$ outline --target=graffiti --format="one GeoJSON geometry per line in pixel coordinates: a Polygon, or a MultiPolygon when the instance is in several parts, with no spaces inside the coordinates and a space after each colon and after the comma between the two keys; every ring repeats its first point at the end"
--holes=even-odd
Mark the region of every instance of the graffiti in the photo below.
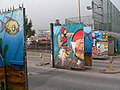
{"type": "Polygon", "coordinates": [[[71,41],[72,45],[72,48],[75,56],[78,58],[77,65],[80,66],[82,62],[80,62],[84,60],[84,39],[83,34],[84,36],[83,31],[84,30],[79,30],[77,31],[76,31],[72,39],[72,43],[71,41]]]}
{"type": "MultiPolygon", "coordinates": [[[[0,15],[0,47],[1,57],[3,58],[0,62],[1,63],[0,65],[2,69],[4,68],[6,69],[2,72],[0,72],[0,76],[4,71],[6,83],[6,89],[9,90],[25,90],[25,76],[26,72],[25,74],[24,55],[24,16],[25,18],[24,13],[24,9],[17,9],[17,10],[1,14],[0,15]]],[[[1,86],[3,85],[4,81],[2,81],[4,80],[0,81],[1,82],[1,86]]],[[[0,78],[1,80],[1,77],[0,78]]]]}
{"type": "Polygon", "coordinates": [[[1,30],[0,31],[1,33],[5,30],[8,34],[13,35],[14,35],[18,32],[19,28],[19,26],[18,22],[10,17],[6,16],[5,19],[6,17],[7,21],[6,23],[1,20],[0,19],[1,25],[1,30]]]}
{"type": "Polygon", "coordinates": [[[115,38],[114,40],[115,50],[116,51],[120,51],[120,39],[115,38]]]}
{"type": "Polygon", "coordinates": [[[84,27],[84,45],[85,59],[85,66],[92,66],[92,36],[91,27],[84,27]]]}
{"type": "Polygon", "coordinates": [[[59,58],[61,59],[61,63],[63,67],[65,65],[64,62],[66,58],[68,60],[71,61],[73,60],[69,57],[70,55],[70,49],[67,44],[68,38],[66,37],[74,35],[71,33],[67,33],[67,30],[64,26],[60,31],[61,34],[58,36],[58,44],[60,48],[61,48],[59,54],[59,58]]]}
{"type": "Polygon", "coordinates": [[[4,58],[5,56],[6,58],[6,54],[8,49],[8,45],[6,43],[3,48],[2,50],[2,44],[3,42],[1,37],[0,40],[0,81],[1,85],[0,83],[1,90],[5,90],[6,88],[6,83],[5,79],[6,80],[5,76],[7,75],[5,75],[6,73],[5,74],[6,70],[5,67],[6,69],[6,64],[5,66],[6,62],[4,58]],[[4,49],[4,53],[2,52],[4,49]]]}
{"type": "Polygon", "coordinates": [[[8,22],[6,24],[6,32],[7,32],[12,35],[14,35],[18,32],[19,28],[19,24],[17,23],[18,22],[9,17],[6,18],[8,18],[8,22]]]}
{"type": "Polygon", "coordinates": [[[82,67],[84,64],[84,39],[83,35],[84,37],[83,33],[84,35],[83,29],[83,25],[79,24],[74,24],[76,25],[70,25],[58,26],[54,26],[54,59],[55,67],[67,68],[76,67],[82,67]]]}
{"type": "Polygon", "coordinates": [[[93,41],[92,54],[93,58],[104,58],[108,56],[108,36],[107,32],[101,31],[94,31],[92,34],[93,41]]]}

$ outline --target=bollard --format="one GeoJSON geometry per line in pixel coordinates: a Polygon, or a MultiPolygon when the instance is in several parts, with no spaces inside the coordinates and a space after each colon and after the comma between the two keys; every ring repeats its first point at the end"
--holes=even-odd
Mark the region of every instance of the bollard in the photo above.
{"type": "Polygon", "coordinates": [[[40,53],[40,60],[42,60],[42,53],[40,53]]]}
{"type": "Polygon", "coordinates": [[[43,57],[43,53],[40,53],[40,66],[44,64],[43,57]]]}
{"type": "Polygon", "coordinates": [[[112,71],[113,71],[113,59],[111,55],[110,59],[109,70],[112,71]]]}

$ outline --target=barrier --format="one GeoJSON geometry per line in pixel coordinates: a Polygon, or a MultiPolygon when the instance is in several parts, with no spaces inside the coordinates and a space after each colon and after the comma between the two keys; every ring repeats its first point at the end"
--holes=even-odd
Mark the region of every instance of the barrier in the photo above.
{"type": "Polygon", "coordinates": [[[86,64],[86,66],[91,66],[92,64],[92,36],[91,29],[90,27],[86,27],[84,28],[83,24],[72,24],[70,25],[65,25],[57,26],[53,26],[53,28],[51,28],[52,34],[52,57],[53,67],[62,68],[70,69],[71,68],[84,68],[86,64]]]}

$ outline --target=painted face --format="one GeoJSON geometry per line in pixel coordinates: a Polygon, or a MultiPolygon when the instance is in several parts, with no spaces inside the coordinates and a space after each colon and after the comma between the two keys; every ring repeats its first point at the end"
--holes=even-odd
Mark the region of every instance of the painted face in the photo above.
{"type": "Polygon", "coordinates": [[[84,59],[84,50],[83,52],[84,48],[84,40],[83,36],[84,38],[83,34],[83,30],[80,30],[76,32],[73,37],[72,41],[72,45],[73,51],[77,58],[78,57],[80,59],[84,59]]]}
{"type": "Polygon", "coordinates": [[[75,45],[76,43],[75,47],[78,51],[79,50],[83,51],[84,47],[84,39],[83,38],[81,39],[76,40],[75,45]]]}
{"type": "Polygon", "coordinates": [[[15,20],[11,20],[7,22],[6,25],[6,32],[11,35],[15,35],[18,31],[19,29],[19,25],[15,20]]]}
{"type": "Polygon", "coordinates": [[[96,34],[92,33],[92,37],[95,37],[95,35],[96,34]]]}
{"type": "Polygon", "coordinates": [[[64,30],[64,34],[68,33],[66,32],[68,31],[64,30]]]}
{"type": "Polygon", "coordinates": [[[72,51],[67,51],[68,56],[71,52],[72,51]]]}
{"type": "Polygon", "coordinates": [[[67,33],[67,29],[63,27],[60,31],[62,35],[63,34],[66,34],[67,33]]]}

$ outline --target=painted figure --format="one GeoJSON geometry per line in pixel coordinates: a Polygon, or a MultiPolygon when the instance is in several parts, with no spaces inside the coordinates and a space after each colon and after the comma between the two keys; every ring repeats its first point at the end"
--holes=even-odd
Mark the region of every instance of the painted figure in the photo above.
{"type": "Polygon", "coordinates": [[[108,36],[107,32],[101,31],[95,31],[92,35],[93,41],[93,45],[92,50],[93,54],[93,58],[97,58],[95,57],[99,58],[103,58],[108,56],[108,36]]]}
{"type": "Polygon", "coordinates": [[[67,37],[69,36],[73,36],[73,33],[67,33],[67,30],[64,26],[60,31],[61,33],[62,34],[58,36],[58,44],[60,47],[63,46],[67,46],[68,37],[67,39],[67,37]]]}
{"type": "Polygon", "coordinates": [[[19,24],[17,23],[18,22],[9,17],[6,17],[8,20],[6,24],[6,32],[11,35],[15,35],[19,30],[19,24]]]}
{"type": "Polygon", "coordinates": [[[77,31],[74,35],[71,43],[72,45],[72,47],[74,54],[78,59],[77,65],[80,66],[81,66],[82,61],[81,63],[81,61],[84,60],[84,43],[83,30],[81,30],[77,31]]]}
{"type": "Polygon", "coordinates": [[[104,55],[108,53],[108,48],[107,50],[108,46],[108,43],[106,42],[97,42],[98,55],[99,56],[100,56],[104,55]],[[106,46],[107,46],[107,47],[106,48],[106,46]]]}
{"type": "Polygon", "coordinates": [[[96,46],[96,39],[100,36],[100,32],[98,32],[98,35],[95,35],[95,33],[92,33],[93,45],[94,46],[96,46]]]}
{"type": "Polygon", "coordinates": [[[68,64],[67,64],[69,61],[69,64],[73,61],[70,57],[71,50],[70,49],[68,46],[65,46],[64,49],[60,49],[59,55],[58,55],[61,60],[61,66],[68,66],[68,64]]]}
{"type": "Polygon", "coordinates": [[[5,30],[6,32],[11,35],[15,35],[19,30],[19,24],[16,22],[18,21],[16,21],[11,18],[7,16],[6,15],[7,21],[6,23],[1,20],[0,19],[1,25],[0,32],[3,32],[5,28],[5,30]]]}
{"type": "Polygon", "coordinates": [[[60,31],[61,33],[58,37],[58,44],[60,48],[59,53],[59,55],[58,55],[62,62],[61,65],[64,66],[64,64],[65,60],[72,61],[70,58],[70,51],[71,51],[67,44],[68,38],[68,36],[73,36],[73,33],[67,33],[67,30],[64,26],[60,31]]]}

